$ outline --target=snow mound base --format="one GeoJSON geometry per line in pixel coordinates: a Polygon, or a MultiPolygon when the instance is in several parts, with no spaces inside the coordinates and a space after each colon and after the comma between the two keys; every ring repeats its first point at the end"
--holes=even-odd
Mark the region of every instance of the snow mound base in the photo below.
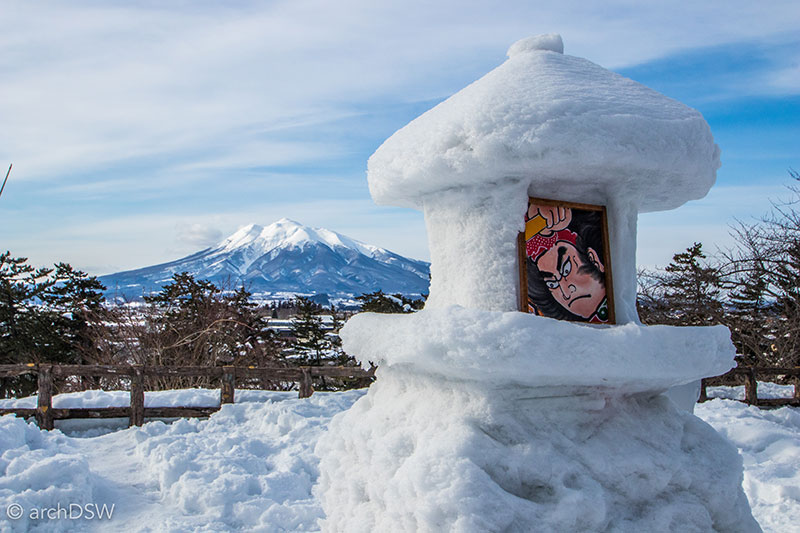
{"type": "Polygon", "coordinates": [[[677,408],[662,392],[671,387],[725,371],[732,366],[734,351],[726,328],[681,328],[630,324],[608,327],[563,322],[523,313],[489,311],[452,306],[393,316],[363,313],[351,318],[341,332],[345,351],[379,365],[377,382],[350,410],[335,417],[315,448],[320,460],[320,478],[315,490],[326,514],[322,531],[497,532],[547,531],[682,532],[690,531],[759,532],[742,487],[742,462],[735,448],[699,418],[677,408]]]}
{"type": "Polygon", "coordinates": [[[752,532],[761,530],[752,516],[742,487],[742,462],[735,448],[700,419],[677,409],[665,396],[528,398],[526,388],[508,389],[501,395],[392,368],[348,411],[336,416],[317,446],[321,474],[317,491],[326,514],[322,531],[416,531],[425,532],[600,531],[633,532],[687,531],[752,532]]]}

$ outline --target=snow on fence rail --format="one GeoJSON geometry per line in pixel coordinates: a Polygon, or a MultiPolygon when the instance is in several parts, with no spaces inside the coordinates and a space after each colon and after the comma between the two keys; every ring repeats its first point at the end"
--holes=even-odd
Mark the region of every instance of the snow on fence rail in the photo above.
{"type": "Polygon", "coordinates": [[[374,377],[375,367],[367,371],[357,367],[302,366],[294,368],[276,367],[246,367],[232,366],[210,367],[188,367],[121,365],[60,365],[32,364],[0,365],[0,378],[14,377],[26,374],[38,374],[37,408],[0,408],[0,415],[11,414],[25,417],[34,416],[41,429],[53,429],[55,419],[86,418],[129,418],[129,425],[142,426],[144,418],[197,417],[208,416],[218,410],[220,406],[204,407],[144,407],[144,378],[150,376],[210,377],[220,379],[220,405],[234,402],[234,389],[237,378],[252,378],[275,381],[293,381],[299,384],[299,398],[307,398],[313,394],[313,377],[345,378],[370,380],[374,377]],[[130,377],[130,407],[83,408],[52,408],[53,378],[84,377],[117,376],[130,377]]]}
{"type": "Polygon", "coordinates": [[[743,402],[752,405],[763,407],[795,406],[800,408],[800,367],[737,367],[720,376],[702,379],[699,402],[708,401],[706,387],[710,386],[731,385],[740,385],[744,382],[745,392],[743,402]],[[758,398],[758,378],[764,378],[760,381],[769,381],[769,378],[783,377],[792,381],[794,386],[793,398],[758,398]]]}

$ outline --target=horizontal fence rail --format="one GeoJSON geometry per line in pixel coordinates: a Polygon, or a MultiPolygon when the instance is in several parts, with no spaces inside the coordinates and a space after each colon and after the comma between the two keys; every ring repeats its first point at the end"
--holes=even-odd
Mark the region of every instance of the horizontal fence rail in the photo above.
{"type": "MultiPolygon", "coordinates": [[[[80,365],[18,364],[14,365],[0,365],[0,379],[29,374],[38,375],[37,408],[0,408],[0,415],[11,414],[26,417],[34,417],[41,429],[53,429],[55,420],[70,419],[129,418],[129,425],[141,426],[147,418],[206,417],[219,410],[221,406],[199,407],[144,407],[144,377],[205,377],[220,380],[220,405],[234,402],[234,391],[237,379],[255,379],[261,381],[282,381],[298,383],[299,398],[308,398],[314,393],[313,379],[322,377],[353,379],[363,379],[367,385],[374,377],[375,367],[367,371],[357,367],[305,366],[289,368],[285,367],[243,367],[237,366],[197,367],[118,365],[80,365]],[[55,378],[78,377],[106,377],[111,376],[130,378],[130,407],[78,408],[52,408],[53,383],[55,378]]],[[[707,386],[745,384],[745,397],[743,402],[761,407],[800,406],[800,367],[737,367],[723,375],[702,379],[699,402],[708,401],[707,386]],[[766,381],[777,376],[792,381],[794,386],[793,398],[758,398],[758,380],[766,381]]]]}
{"type": "Polygon", "coordinates": [[[237,379],[256,379],[262,381],[282,381],[298,383],[299,398],[309,398],[314,392],[313,384],[314,378],[332,378],[361,379],[367,384],[374,378],[375,366],[367,371],[357,367],[328,366],[274,367],[242,367],[238,366],[200,367],[117,365],[60,365],[32,364],[0,365],[0,378],[16,377],[27,374],[36,374],[38,378],[37,408],[0,408],[0,415],[11,414],[26,417],[34,416],[41,429],[54,429],[54,420],[80,418],[129,418],[129,426],[141,426],[146,418],[205,417],[219,410],[221,405],[234,402],[234,390],[237,379]],[[53,378],[80,377],[105,377],[110,376],[130,378],[130,407],[81,408],[52,408],[53,378]],[[144,407],[144,377],[206,377],[220,380],[220,406],[202,407],[144,407]]]}
{"type": "Polygon", "coordinates": [[[722,375],[703,379],[701,383],[701,391],[699,402],[709,401],[706,388],[710,386],[734,386],[744,384],[745,394],[744,403],[760,407],[770,407],[793,406],[800,407],[800,367],[737,367],[722,375]],[[794,387],[793,398],[758,398],[758,380],[764,381],[777,377],[781,377],[791,381],[794,387]]]}

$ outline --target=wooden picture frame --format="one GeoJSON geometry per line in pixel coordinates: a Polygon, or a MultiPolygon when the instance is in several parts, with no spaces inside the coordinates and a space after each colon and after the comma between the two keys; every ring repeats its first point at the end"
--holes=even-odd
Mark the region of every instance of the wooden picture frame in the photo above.
{"type": "Polygon", "coordinates": [[[604,206],[529,197],[527,211],[525,215],[526,231],[520,233],[518,239],[520,290],[520,310],[558,319],[589,323],[615,324],[611,262],[607,214],[604,206]]]}

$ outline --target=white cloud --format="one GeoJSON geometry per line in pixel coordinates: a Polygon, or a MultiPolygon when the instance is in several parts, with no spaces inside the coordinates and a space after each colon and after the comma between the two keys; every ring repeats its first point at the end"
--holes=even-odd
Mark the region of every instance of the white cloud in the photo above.
{"type": "Polygon", "coordinates": [[[526,2],[507,2],[500,8],[476,2],[413,2],[381,3],[354,1],[332,3],[319,0],[304,0],[263,4],[202,4],[165,6],[151,3],[119,5],[114,4],[45,2],[6,4],[0,34],[1,69],[0,110],[4,125],[0,134],[0,155],[14,158],[23,176],[56,176],[65,169],[95,168],[130,159],[170,155],[209,146],[231,155],[224,160],[236,165],[235,143],[255,130],[313,114],[319,121],[340,114],[345,103],[367,98],[428,99],[446,95],[502,60],[505,48],[516,38],[541,32],[562,31],[568,53],[585,56],[612,68],[632,64],[677,50],[752,38],[795,29],[799,14],[796,2],[772,2],[769,10],[751,2],[606,2],[602,4],[575,1],[544,6],[526,2]]]}
{"type": "Polygon", "coordinates": [[[777,93],[800,94],[800,57],[792,65],[774,72],[766,81],[767,85],[775,89],[777,93]]]}
{"type": "Polygon", "coordinates": [[[191,224],[179,224],[177,227],[178,234],[177,239],[182,242],[200,248],[204,248],[212,246],[221,241],[223,234],[219,229],[205,224],[197,223],[191,224]]]}

